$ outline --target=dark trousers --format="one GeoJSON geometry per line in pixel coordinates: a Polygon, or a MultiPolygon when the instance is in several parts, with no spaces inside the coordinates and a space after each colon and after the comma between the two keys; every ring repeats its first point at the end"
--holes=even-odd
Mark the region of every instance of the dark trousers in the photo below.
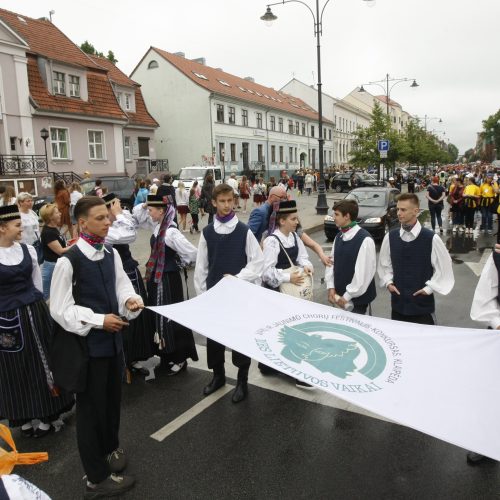
{"type": "Polygon", "coordinates": [[[88,480],[93,483],[99,483],[109,476],[110,472],[106,456],[119,447],[119,436],[121,394],[123,361],[121,355],[109,358],[90,358],[88,363],[87,384],[85,391],[76,395],[76,421],[77,441],[80,457],[88,480]]]}
{"type": "Polygon", "coordinates": [[[199,231],[198,227],[198,223],[199,219],[198,213],[191,213],[192,222],[192,226],[194,230],[199,231]]]}
{"type": "Polygon", "coordinates": [[[364,315],[366,312],[369,304],[362,304],[358,305],[354,305],[354,307],[352,311],[351,312],[364,315]]]}
{"type": "MultiPolygon", "coordinates": [[[[207,360],[208,368],[214,370],[214,374],[221,374],[224,372],[225,352],[225,346],[217,342],[207,338],[207,360]]],[[[235,366],[239,368],[241,372],[247,374],[251,362],[251,358],[232,349],[232,361],[235,366]]]]}
{"type": "Polygon", "coordinates": [[[391,319],[401,321],[414,323],[428,325],[435,325],[434,319],[431,313],[419,315],[405,315],[398,312],[392,309],[391,314],[391,319]]]}
{"type": "Polygon", "coordinates": [[[442,225],[442,220],[441,213],[443,209],[443,205],[441,203],[439,204],[429,203],[429,210],[431,218],[431,225],[433,230],[435,229],[436,225],[436,219],[438,223],[438,224],[441,229],[442,225]]]}
{"type": "Polygon", "coordinates": [[[491,211],[489,206],[482,206],[481,209],[481,213],[482,217],[481,222],[481,229],[488,230],[492,230],[492,225],[493,215],[491,211]]]}
{"type": "Polygon", "coordinates": [[[466,228],[471,229],[475,228],[474,227],[474,220],[476,208],[466,207],[464,208],[465,224],[466,228]]]}

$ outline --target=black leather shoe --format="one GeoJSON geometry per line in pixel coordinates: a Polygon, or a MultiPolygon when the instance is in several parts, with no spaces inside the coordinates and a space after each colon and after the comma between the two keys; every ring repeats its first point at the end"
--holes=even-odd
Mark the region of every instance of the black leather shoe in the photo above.
{"type": "Polygon", "coordinates": [[[204,387],[203,392],[204,395],[206,396],[211,394],[220,388],[225,385],[226,382],[225,375],[214,375],[213,379],[212,380],[208,385],[204,387]]]}
{"type": "Polygon", "coordinates": [[[233,390],[232,401],[234,403],[238,403],[246,399],[248,392],[247,382],[245,381],[239,381],[234,391],[233,390]]]}
{"type": "Polygon", "coordinates": [[[468,452],[467,455],[467,462],[471,465],[475,465],[488,461],[488,457],[485,456],[474,452],[468,452]]]}
{"type": "Polygon", "coordinates": [[[44,430],[39,427],[38,428],[34,430],[33,437],[36,438],[40,438],[45,436],[55,431],[55,429],[53,425],[51,423],[49,428],[44,430]]]}

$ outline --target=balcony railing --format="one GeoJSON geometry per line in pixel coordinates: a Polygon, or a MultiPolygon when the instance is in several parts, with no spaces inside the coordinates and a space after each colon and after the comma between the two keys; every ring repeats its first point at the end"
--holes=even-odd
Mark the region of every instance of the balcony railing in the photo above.
{"type": "Polygon", "coordinates": [[[74,172],[70,171],[68,172],[52,172],[54,182],[58,180],[63,180],[67,186],[68,186],[74,182],[80,182],[84,179],[81,179],[83,178],[74,172]]]}
{"type": "Polygon", "coordinates": [[[20,175],[18,176],[32,175],[48,173],[48,167],[45,155],[0,155],[0,175],[20,175]]]}
{"type": "Polygon", "coordinates": [[[150,160],[149,163],[149,174],[153,171],[168,171],[169,169],[169,164],[168,159],[156,159],[154,160],[150,160]]]}

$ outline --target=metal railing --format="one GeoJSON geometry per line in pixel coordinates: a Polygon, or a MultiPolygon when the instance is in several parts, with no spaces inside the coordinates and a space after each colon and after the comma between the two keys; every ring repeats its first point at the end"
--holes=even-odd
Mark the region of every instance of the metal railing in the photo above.
{"type": "Polygon", "coordinates": [[[76,182],[80,182],[84,179],[83,178],[74,172],[70,171],[71,172],[52,172],[54,182],[58,180],[63,180],[66,184],[68,187],[71,183],[76,182]]]}
{"type": "Polygon", "coordinates": [[[168,159],[157,159],[153,160],[149,160],[149,174],[153,171],[168,171],[169,169],[169,164],[168,159]]]}
{"type": "Polygon", "coordinates": [[[0,175],[17,175],[21,176],[30,175],[45,174],[49,173],[47,161],[45,155],[0,155],[0,175]]]}

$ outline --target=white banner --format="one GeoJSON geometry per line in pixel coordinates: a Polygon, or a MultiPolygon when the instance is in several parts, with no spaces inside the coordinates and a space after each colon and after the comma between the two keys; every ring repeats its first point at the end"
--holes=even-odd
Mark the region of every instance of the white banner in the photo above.
{"type": "Polygon", "coordinates": [[[189,301],[168,306],[150,307],[154,311],[250,357],[374,413],[466,449],[500,460],[500,334],[494,331],[418,325],[344,312],[339,309],[293,298],[228,276],[206,293],[189,301]]]}

